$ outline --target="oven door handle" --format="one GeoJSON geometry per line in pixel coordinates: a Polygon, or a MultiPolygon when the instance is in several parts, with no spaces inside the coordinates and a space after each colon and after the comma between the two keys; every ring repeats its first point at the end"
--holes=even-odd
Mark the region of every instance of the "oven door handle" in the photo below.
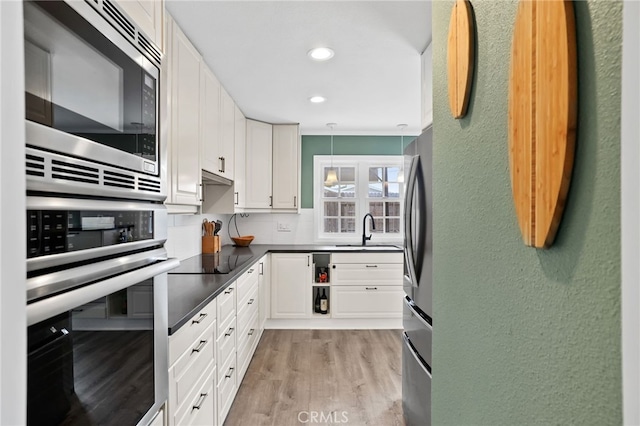
{"type": "Polygon", "coordinates": [[[28,303],[59,293],[94,282],[102,281],[108,278],[148,266],[167,259],[167,251],[163,248],[158,248],[153,250],[125,255],[120,257],[97,262],[33,277],[27,279],[26,286],[28,303]]]}
{"type": "Polygon", "coordinates": [[[46,319],[90,302],[94,300],[161,274],[165,273],[181,265],[178,259],[170,258],[151,265],[125,273],[64,293],[49,297],[27,305],[27,325],[30,326],[46,319]]]}

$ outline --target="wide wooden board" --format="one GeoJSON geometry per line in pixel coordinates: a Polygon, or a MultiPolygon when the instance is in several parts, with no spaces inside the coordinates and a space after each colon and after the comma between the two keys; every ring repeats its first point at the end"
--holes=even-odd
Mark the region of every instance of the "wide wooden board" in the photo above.
{"type": "Polygon", "coordinates": [[[553,242],[562,216],[569,187],[573,165],[577,116],[577,60],[575,20],[572,1],[560,0],[520,0],[514,28],[509,86],[509,161],[513,196],[520,229],[525,245],[547,249],[553,242]]]}
{"type": "Polygon", "coordinates": [[[474,64],[474,27],[471,6],[468,0],[457,0],[452,9],[449,28],[447,48],[447,58],[448,94],[450,109],[454,118],[461,118],[466,114],[471,88],[474,64]]]}

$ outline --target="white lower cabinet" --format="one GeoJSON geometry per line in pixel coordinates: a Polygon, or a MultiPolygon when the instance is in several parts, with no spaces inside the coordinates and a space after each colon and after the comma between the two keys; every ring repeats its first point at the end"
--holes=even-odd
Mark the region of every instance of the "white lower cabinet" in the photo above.
{"type": "Polygon", "coordinates": [[[216,375],[216,369],[213,365],[212,368],[202,377],[206,377],[202,384],[185,402],[184,406],[179,409],[176,425],[182,426],[191,425],[195,426],[214,425],[215,423],[216,400],[214,379],[216,375]]]}
{"type": "Polygon", "coordinates": [[[169,337],[169,383],[168,418],[170,426],[179,425],[215,424],[215,388],[209,389],[214,382],[208,379],[216,370],[215,343],[215,334],[217,329],[216,314],[216,302],[211,302],[193,317],[175,333],[169,337]]]}
{"type": "MultiPolygon", "coordinates": [[[[403,276],[403,252],[392,252],[276,253],[271,254],[270,312],[260,314],[260,322],[267,318],[275,320],[269,324],[281,329],[288,323],[281,320],[293,320],[308,319],[317,320],[331,319],[394,320],[388,323],[395,326],[395,320],[402,318],[402,303],[404,292],[402,284],[403,276]],[[327,295],[328,307],[326,314],[312,313],[315,308],[315,299],[319,292],[327,295]]],[[[329,324],[337,327],[351,323],[335,321],[329,324]]],[[[291,326],[299,328],[303,324],[291,322],[291,326]]]]}
{"type": "Polygon", "coordinates": [[[265,293],[264,289],[269,283],[268,279],[270,256],[266,254],[228,286],[211,302],[185,323],[179,330],[169,337],[169,395],[167,407],[169,426],[207,425],[223,425],[254,354],[264,327],[263,315],[267,315],[263,308],[265,293]]]}
{"type": "Polygon", "coordinates": [[[216,298],[218,314],[217,318],[219,323],[218,329],[217,348],[218,369],[217,373],[216,384],[218,395],[218,403],[217,418],[218,424],[222,425],[227,415],[237,391],[236,376],[236,338],[237,334],[236,315],[236,305],[237,287],[238,281],[228,287],[216,298]]]}
{"type": "Polygon", "coordinates": [[[298,319],[309,318],[311,314],[311,306],[308,302],[311,287],[309,284],[311,280],[311,253],[273,253],[271,256],[271,290],[272,294],[271,303],[271,318],[278,319],[298,319]]]}
{"type": "Polygon", "coordinates": [[[355,286],[348,285],[344,286],[338,286],[334,285],[331,289],[332,312],[331,312],[332,318],[397,318],[401,316],[402,312],[402,303],[404,292],[402,286],[363,285],[355,286]]]}
{"type": "Polygon", "coordinates": [[[265,254],[258,263],[259,267],[259,325],[260,337],[264,330],[267,319],[270,318],[270,311],[271,291],[270,287],[271,279],[270,270],[271,272],[270,258],[270,254],[265,254]]]}

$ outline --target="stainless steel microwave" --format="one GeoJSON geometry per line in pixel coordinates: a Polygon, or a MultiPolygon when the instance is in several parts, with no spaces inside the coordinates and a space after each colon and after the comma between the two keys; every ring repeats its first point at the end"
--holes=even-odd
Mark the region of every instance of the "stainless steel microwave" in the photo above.
{"type": "Polygon", "coordinates": [[[84,1],[24,1],[26,151],[27,190],[163,201],[167,195],[162,179],[162,156],[159,135],[159,91],[161,52],[115,4],[108,0],[88,0],[84,1]]]}

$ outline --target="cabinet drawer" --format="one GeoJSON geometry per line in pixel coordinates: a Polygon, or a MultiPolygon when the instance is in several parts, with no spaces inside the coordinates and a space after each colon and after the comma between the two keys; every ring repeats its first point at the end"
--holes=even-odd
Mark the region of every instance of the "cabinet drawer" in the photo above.
{"type": "MultiPolygon", "coordinates": [[[[217,354],[218,366],[220,367],[222,363],[226,363],[232,355],[235,355],[236,347],[236,336],[237,334],[235,321],[233,321],[221,334],[218,338],[217,343],[217,354]]],[[[223,368],[219,368],[219,375],[221,375],[227,371],[223,368]]],[[[235,356],[232,357],[235,359],[235,356]]]]}
{"type": "Polygon", "coordinates": [[[360,264],[334,264],[332,269],[333,273],[333,285],[361,285],[365,284],[370,285],[384,286],[389,285],[402,285],[403,271],[403,264],[387,264],[364,263],[360,264]]]}
{"type": "Polygon", "coordinates": [[[216,375],[216,369],[214,367],[203,384],[185,403],[176,413],[174,417],[175,425],[180,426],[192,426],[211,425],[215,424],[216,406],[216,387],[214,382],[216,375]]]}
{"type": "Polygon", "coordinates": [[[177,361],[169,370],[170,395],[171,400],[175,402],[175,406],[180,406],[188,394],[210,366],[213,365],[215,359],[214,342],[215,344],[213,330],[216,324],[211,324],[207,330],[193,342],[191,348],[185,351],[177,361]]]}
{"type": "Polygon", "coordinates": [[[238,305],[238,310],[237,323],[238,331],[244,331],[248,323],[251,318],[258,310],[259,305],[258,300],[258,288],[256,287],[253,291],[247,298],[243,306],[238,305]]]}
{"type": "MultiPolygon", "coordinates": [[[[235,397],[237,389],[235,369],[233,374],[226,374],[222,375],[222,380],[218,382],[217,390],[218,402],[218,425],[223,425],[226,417],[229,411],[235,397]]],[[[234,367],[235,365],[235,355],[234,358],[234,367]]],[[[228,372],[229,368],[224,371],[228,372]]]]}
{"type": "Polygon", "coordinates": [[[218,337],[222,333],[223,329],[222,329],[231,316],[235,316],[236,298],[236,283],[234,282],[216,297],[218,328],[218,337]]]}
{"type": "Polygon", "coordinates": [[[169,336],[169,366],[173,365],[183,353],[189,349],[198,336],[202,334],[216,319],[216,302],[212,301],[178,330],[173,335],[169,336]]]}
{"type": "Polygon", "coordinates": [[[386,286],[364,285],[362,286],[333,286],[331,291],[332,301],[331,312],[332,318],[400,318],[402,315],[404,291],[402,286],[386,286]]]}
{"type": "Polygon", "coordinates": [[[403,264],[404,260],[404,255],[402,251],[397,252],[390,252],[382,253],[378,252],[374,253],[370,253],[336,252],[332,253],[331,260],[333,264],[346,263],[363,263],[380,264],[384,263],[389,264],[403,264]]]}
{"type": "Polygon", "coordinates": [[[245,331],[238,335],[238,350],[237,355],[238,375],[237,380],[239,385],[240,385],[249,365],[257,344],[260,334],[258,328],[259,318],[257,312],[252,318],[245,331]]]}
{"type": "Polygon", "coordinates": [[[238,278],[236,283],[237,291],[237,297],[238,305],[243,304],[246,299],[253,290],[254,286],[256,289],[258,285],[259,275],[259,265],[255,264],[246,271],[242,276],[238,278]]]}

